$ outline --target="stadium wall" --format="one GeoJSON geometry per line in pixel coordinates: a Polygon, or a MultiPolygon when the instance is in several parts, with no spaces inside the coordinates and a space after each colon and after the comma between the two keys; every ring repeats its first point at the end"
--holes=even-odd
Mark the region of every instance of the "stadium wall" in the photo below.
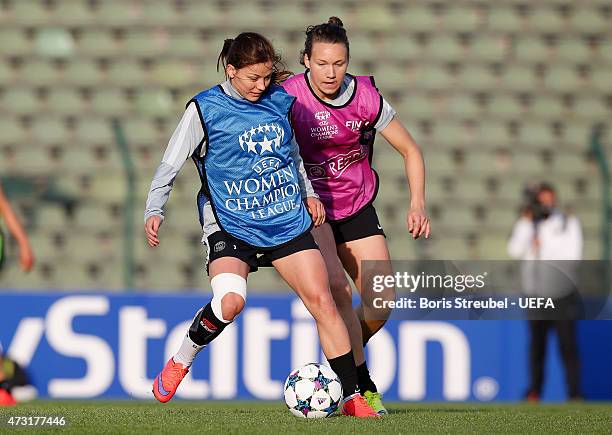
{"type": "MultiPolygon", "coordinates": [[[[153,378],[169,356],[176,350],[196,310],[208,300],[206,295],[115,294],[17,293],[0,293],[0,339],[9,355],[27,367],[41,396],[49,398],[151,398],[150,389],[153,378]]],[[[527,385],[527,330],[525,321],[391,321],[368,345],[370,372],[388,401],[512,401],[521,399],[527,385]]],[[[257,295],[249,296],[248,306],[236,322],[225,330],[222,336],[200,355],[189,376],[177,393],[179,398],[220,400],[247,399],[280,400],[285,377],[293,367],[322,358],[314,322],[300,301],[291,295],[257,295]]],[[[612,400],[612,378],[608,375],[612,362],[612,329],[607,321],[584,321],[579,323],[579,340],[582,363],[582,382],[585,399],[612,400]]],[[[565,399],[563,372],[554,337],[549,344],[547,375],[543,399],[553,401],[565,399]]]]}

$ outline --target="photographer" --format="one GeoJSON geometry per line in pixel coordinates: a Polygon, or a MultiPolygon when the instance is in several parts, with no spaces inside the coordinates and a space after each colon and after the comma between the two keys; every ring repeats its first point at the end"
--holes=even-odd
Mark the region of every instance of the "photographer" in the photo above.
{"type": "Polygon", "coordinates": [[[555,301],[555,309],[551,312],[540,311],[531,313],[529,322],[530,338],[530,385],[526,395],[527,400],[536,402],[540,399],[544,376],[544,366],[548,332],[553,326],[556,330],[562,358],[564,363],[569,399],[580,399],[579,382],[579,364],[575,330],[575,319],[579,317],[580,304],[576,287],[575,262],[553,260],[580,260],[582,256],[583,242],[581,226],[578,217],[564,213],[556,207],[556,192],[550,184],[542,184],[534,189],[527,190],[527,202],[522,211],[521,216],[514,226],[508,245],[508,253],[513,258],[523,260],[522,269],[523,289],[527,296],[548,297],[555,301]]]}

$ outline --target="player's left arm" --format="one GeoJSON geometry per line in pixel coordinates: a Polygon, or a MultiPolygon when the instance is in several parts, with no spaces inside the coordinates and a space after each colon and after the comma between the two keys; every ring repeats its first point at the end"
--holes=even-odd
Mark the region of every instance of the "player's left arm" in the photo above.
{"type": "Polygon", "coordinates": [[[23,270],[29,272],[32,268],[34,264],[34,255],[26,233],[17,216],[13,210],[0,185],[0,217],[3,217],[9,231],[16,240],[18,244],[19,248],[20,263],[23,270]]]}
{"type": "Polygon", "coordinates": [[[384,129],[380,130],[380,133],[403,157],[410,195],[410,206],[407,215],[407,225],[409,231],[415,239],[423,235],[428,238],[430,234],[430,221],[425,208],[425,170],[423,156],[420,148],[408,131],[395,116],[384,129]]]}

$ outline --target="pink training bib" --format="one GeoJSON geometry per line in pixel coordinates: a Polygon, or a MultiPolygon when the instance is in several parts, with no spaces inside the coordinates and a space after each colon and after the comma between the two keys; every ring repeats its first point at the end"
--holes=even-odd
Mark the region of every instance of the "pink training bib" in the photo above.
{"type": "Polygon", "coordinates": [[[302,73],[290,78],[282,84],[286,91],[297,98],[291,111],[292,122],[307,174],[313,186],[325,207],[328,220],[335,221],[345,219],[354,215],[374,200],[378,186],[378,178],[371,166],[375,130],[373,128],[379,118],[382,108],[382,98],[375,86],[372,77],[356,76],[353,94],[344,106],[333,106],[318,98],[313,91],[306,75],[302,73]]]}

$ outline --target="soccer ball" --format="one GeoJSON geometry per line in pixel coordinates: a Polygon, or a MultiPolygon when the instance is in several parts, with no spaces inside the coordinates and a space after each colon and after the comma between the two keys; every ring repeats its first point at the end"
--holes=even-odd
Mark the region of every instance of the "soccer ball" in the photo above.
{"type": "Polygon", "coordinates": [[[284,396],[286,404],[293,415],[304,418],[321,418],[329,416],[337,410],[342,396],[342,386],[337,376],[332,369],[327,366],[315,363],[309,363],[303,367],[293,370],[288,377],[284,386],[284,396]]]}

